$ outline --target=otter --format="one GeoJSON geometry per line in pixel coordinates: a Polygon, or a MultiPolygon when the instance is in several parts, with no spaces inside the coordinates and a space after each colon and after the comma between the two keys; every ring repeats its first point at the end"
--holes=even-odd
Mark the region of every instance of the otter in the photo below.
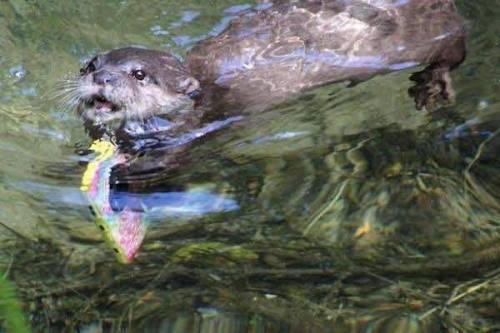
{"type": "MultiPolygon", "coordinates": [[[[422,66],[428,66],[409,77],[415,84],[408,91],[415,100],[416,108],[432,110],[442,103],[453,103],[455,96],[451,82],[450,72],[464,60],[466,51],[464,25],[452,0],[276,0],[259,2],[257,6],[242,13],[231,21],[226,29],[219,34],[197,43],[188,53],[184,62],[167,52],[133,47],[120,48],[95,56],[81,70],[81,75],[70,91],[75,94],[79,113],[82,117],[91,136],[96,139],[106,134],[119,146],[119,153],[128,154],[111,172],[109,186],[125,192],[150,192],[154,185],[165,181],[165,172],[182,164],[184,154],[195,140],[240,121],[251,114],[264,111],[305,91],[337,82],[347,81],[352,86],[381,74],[422,66]]],[[[127,258],[134,259],[144,235],[125,235],[127,240],[138,239],[134,246],[125,248],[127,258]]]]}
{"type": "Polygon", "coordinates": [[[465,59],[465,39],[464,24],[451,0],[276,0],[260,2],[255,8],[246,11],[231,21],[228,27],[218,35],[199,42],[191,49],[183,63],[167,52],[131,47],[116,49],[91,59],[81,71],[81,76],[77,83],[78,109],[83,118],[90,124],[123,124],[133,121],[143,121],[159,115],[167,121],[169,130],[183,133],[215,119],[265,110],[272,106],[304,91],[340,81],[349,81],[351,86],[377,75],[425,65],[425,69],[409,76],[416,83],[408,92],[415,100],[417,109],[433,110],[440,103],[452,103],[455,96],[451,83],[450,72],[465,59]]]}

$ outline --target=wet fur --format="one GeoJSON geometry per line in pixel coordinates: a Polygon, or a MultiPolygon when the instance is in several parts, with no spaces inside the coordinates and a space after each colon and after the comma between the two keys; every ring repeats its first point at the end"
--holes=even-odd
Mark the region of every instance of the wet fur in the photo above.
{"type": "Polygon", "coordinates": [[[436,106],[435,99],[442,97],[445,101],[452,95],[450,82],[444,79],[448,72],[460,64],[465,56],[464,27],[452,0],[426,0],[394,1],[381,0],[349,1],[314,0],[302,1],[291,1],[277,0],[269,9],[250,12],[231,22],[230,26],[219,35],[197,44],[187,57],[187,64],[190,71],[205,86],[212,85],[223,104],[232,104],[240,109],[262,109],[293,94],[322,85],[346,80],[356,83],[366,80],[375,75],[426,64],[430,66],[414,79],[417,85],[409,92],[415,98],[417,107],[432,109],[436,106]]]}
{"type": "Polygon", "coordinates": [[[173,114],[193,108],[193,100],[185,94],[197,89],[199,85],[179,61],[168,53],[151,50],[132,48],[124,48],[111,51],[93,59],[83,70],[83,74],[78,81],[77,93],[80,99],[79,112],[83,118],[98,123],[105,123],[115,120],[142,120],[154,115],[165,113],[173,114]],[[100,113],[87,104],[96,98],[96,96],[103,97],[118,107],[117,111],[100,113]],[[147,74],[143,80],[138,80],[133,77],[133,71],[142,70],[147,74]],[[96,76],[104,74],[110,83],[103,83],[96,79],[96,76]],[[89,70],[90,66],[96,70],[89,70]]]}
{"type": "Polygon", "coordinates": [[[453,102],[455,95],[452,88],[449,72],[460,64],[465,57],[464,26],[452,0],[276,0],[271,3],[262,0],[258,10],[249,10],[233,20],[221,34],[198,43],[189,53],[184,64],[166,52],[128,48],[114,50],[93,60],[97,72],[106,70],[116,77],[119,83],[109,86],[96,86],[93,79],[94,73],[87,73],[79,80],[78,91],[81,113],[85,119],[105,123],[111,120],[143,119],[153,115],[164,114],[173,118],[179,112],[188,112],[201,106],[206,112],[204,117],[209,120],[230,113],[239,113],[264,110],[302,91],[335,82],[348,81],[353,85],[379,74],[427,64],[427,68],[410,77],[416,83],[409,91],[418,109],[425,108],[432,110],[441,104],[453,102]],[[107,114],[97,114],[85,106],[85,102],[93,98],[98,91],[119,107],[120,111],[107,114]],[[141,68],[154,76],[150,83],[138,82],[129,75],[134,68],[141,68]],[[201,88],[200,96],[194,101],[186,95],[201,88]]]}

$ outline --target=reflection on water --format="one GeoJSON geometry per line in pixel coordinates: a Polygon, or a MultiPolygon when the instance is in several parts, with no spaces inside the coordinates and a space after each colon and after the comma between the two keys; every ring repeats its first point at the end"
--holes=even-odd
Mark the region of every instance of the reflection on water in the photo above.
{"type": "Polygon", "coordinates": [[[87,207],[90,203],[79,189],[82,176],[93,155],[87,153],[90,142],[73,110],[66,110],[63,101],[54,98],[58,81],[76,74],[80,64],[96,52],[126,44],[170,49],[181,57],[194,42],[222,30],[233,16],[249,7],[248,2],[228,1],[147,1],[70,2],[62,6],[50,2],[0,1],[0,156],[0,272],[15,282],[37,331],[61,332],[67,326],[86,332],[112,331],[191,332],[408,332],[499,331],[497,305],[500,294],[500,279],[495,269],[500,259],[498,246],[500,219],[498,168],[500,108],[499,37],[499,8],[494,1],[457,1],[461,13],[466,17],[469,31],[467,61],[453,74],[458,103],[431,115],[416,110],[407,95],[409,70],[375,78],[350,89],[340,85],[325,87],[285,103],[268,112],[194,145],[180,168],[158,173],[150,181],[151,193],[142,194],[120,187],[109,193],[114,211],[121,211],[125,198],[136,212],[158,212],[146,233],[142,250],[134,263],[127,266],[117,263],[87,207]]]}
{"type": "Polygon", "coordinates": [[[114,211],[122,211],[126,208],[138,212],[157,212],[157,219],[161,220],[166,217],[175,218],[202,216],[214,212],[221,212],[237,210],[239,205],[233,200],[224,198],[216,194],[204,191],[184,192],[157,192],[149,194],[132,194],[122,191],[118,191],[111,194],[111,204],[114,211]]]}

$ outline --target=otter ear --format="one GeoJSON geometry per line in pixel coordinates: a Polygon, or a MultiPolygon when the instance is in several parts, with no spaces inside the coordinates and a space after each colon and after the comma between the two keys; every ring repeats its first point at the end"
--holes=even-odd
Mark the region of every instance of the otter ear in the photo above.
{"type": "Polygon", "coordinates": [[[177,91],[185,94],[190,96],[195,96],[199,94],[200,89],[200,85],[199,81],[192,77],[188,77],[186,78],[181,78],[178,83],[177,86],[177,91]]]}

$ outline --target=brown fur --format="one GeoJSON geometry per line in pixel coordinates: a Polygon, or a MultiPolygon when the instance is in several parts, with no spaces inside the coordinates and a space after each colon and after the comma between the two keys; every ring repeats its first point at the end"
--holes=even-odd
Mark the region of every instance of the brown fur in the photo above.
{"type": "MultiPolygon", "coordinates": [[[[340,81],[349,81],[354,84],[379,74],[428,64],[426,69],[411,76],[416,85],[408,91],[415,99],[417,108],[432,109],[441,102],[452,102],[454,98],[449,71],[458,66],[465,57],[464,27],[452,0],[276,0],[271,3],[262,0],[259,9],[247,11],[232,21],[222,33],[198,43],[188,54],[185,65],[165,52],[131,48],[114,50],[93,60],[84,71],[80,83],[80,108],[86,118],[96,114],[94,100],[105,100],[100,111],[111,108],[111,112],[100,117],[103,122],[107,119],[135,120],[161,114],[174,120],[196,108],[206,110],[205,119],[217,119],[220,110],[225,114],[265,110],[270,106],[305,90],[340,81]],[[147,80],[138,82],[130,74],[137,68],[147,71],[147,80]],[[111,76],[113,80],[103,82],[102,78],[111,76]]],[[[199,111],[196,117],[203,118],[199,111]]]]}
{"type": "MultiPolygon", "coordinates": [[[[187,58],[187,65],[191,73],[204,85],[218,90],[218,100],[226,104],[236,104],[240,108],[262,109],[297,92],[330,83],[347,80],[357,82],[368,79],[374,75],[424,64],[430,65],[428,71],[437,71],[439,75],[423,80],[417,80],[417,85],[411,92],[416,98],[418,108],[425,106],[431,108],[432,98],[428,92],[433,83],[439,81],[447,71],[454,68],[464,59],[465,53],[463,24],[451,0],[416,0],[402,1],[372,0],[359,1],[353,0],[341,1],[323,0],[293,1],[277,0],[272,7],[262,11],[250,12],[233,21],[225,31],[196,45],[187,58]]],[[[451,88],[443,85],[441,92],[451,88]]]]}

